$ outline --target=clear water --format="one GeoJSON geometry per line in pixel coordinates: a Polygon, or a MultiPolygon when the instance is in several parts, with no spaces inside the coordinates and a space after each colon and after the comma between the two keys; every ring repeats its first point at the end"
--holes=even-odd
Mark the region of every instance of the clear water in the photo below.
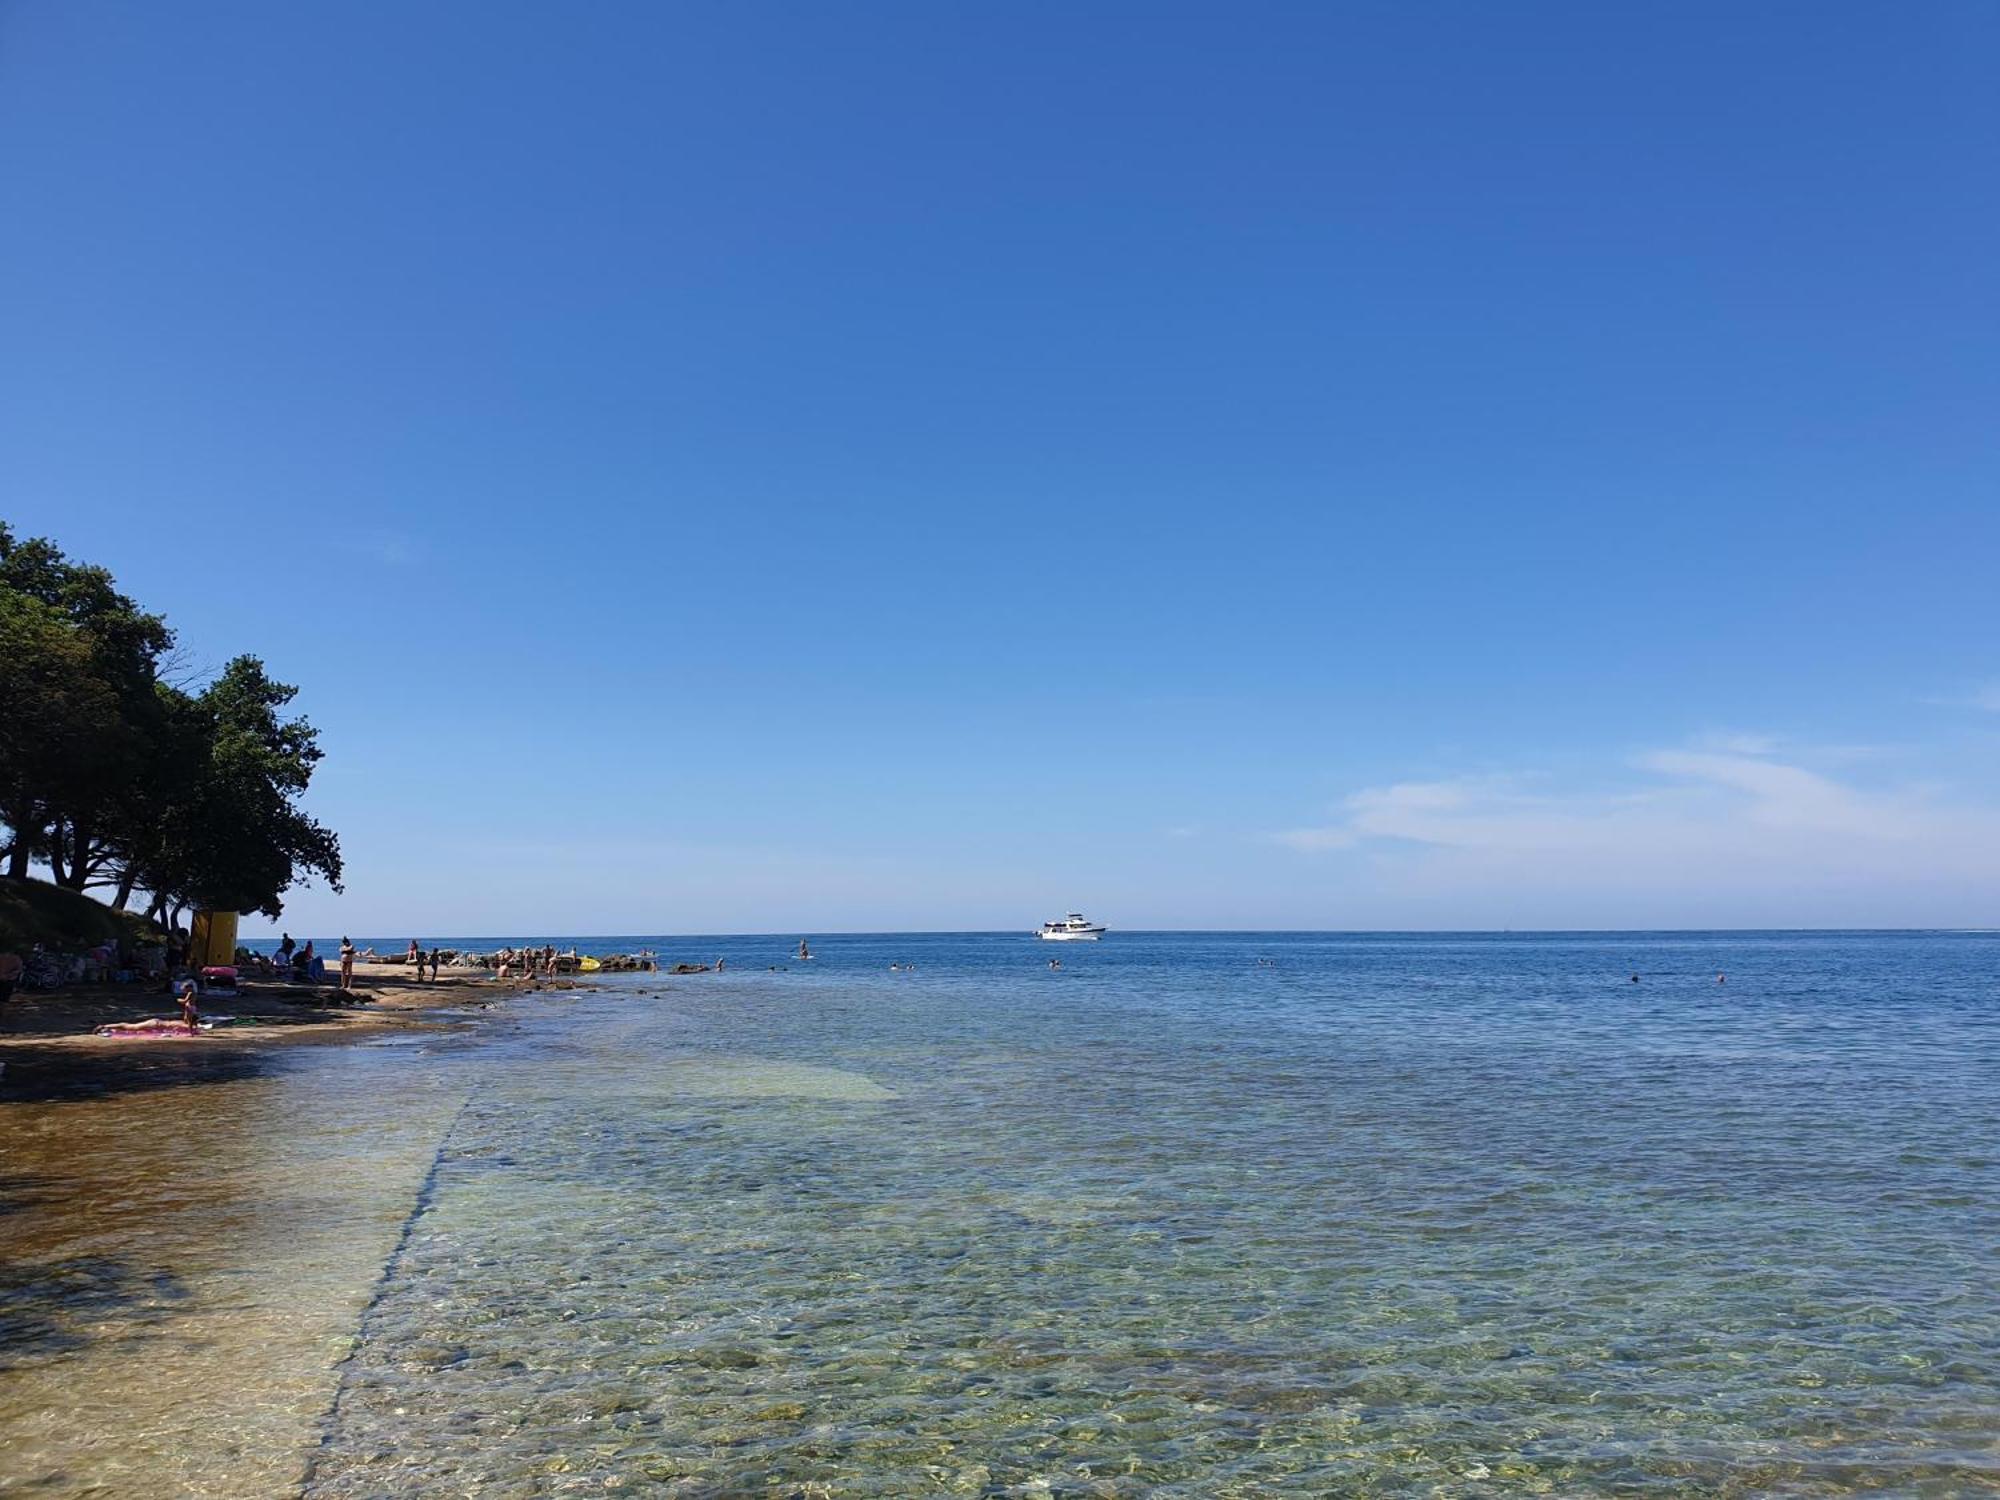
{"type": "MultiPolygon", "coordinates": [[[[648,944],[731,961],[724,975],[618,980],[599,993],[534,1001],[469,1043],[287,1061],[257,1085],[291,1101],[268,1149],[308,1136],[316,1105],[372,1075],[390,1111],[406,1096],[452,1104],[402,1169],[408,1225],[352,1292],[354,1341],[322,1348],[322,1403],[298,1428],[293,1484],[308,1494],[1060,1495],[1979,1494],[2000,1485],[2000,938],[1937,934],[1485,938],[1120,934],[1056,949],[1019,936],[816,939],[809,966],[780,938],[648,944]]],[[[116,1334],[142,1349],[196,1313],[165,1304],[116,1334]]],[[[93,1339],[45,1365],[116,1379],[93,1339]]],[[[292,1216],[297,1235],[338,1235],[338,1217],[292,1216]]],[[[233,1256],[191,1229],[196,1265],[233,1256]]],[[[0,1371],[0,1441],[19,1406],[0,1371]]]]}

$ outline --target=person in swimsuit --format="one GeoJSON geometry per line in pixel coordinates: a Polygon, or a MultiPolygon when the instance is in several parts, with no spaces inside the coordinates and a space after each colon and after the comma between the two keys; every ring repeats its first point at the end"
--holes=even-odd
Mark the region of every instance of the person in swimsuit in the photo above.
{"type": "Polygon", "coordinates": [[[344,991],[352,989],[356,951],[349,937],[343,936],[339,947],[340,970],[339,988],[344,991]]]}

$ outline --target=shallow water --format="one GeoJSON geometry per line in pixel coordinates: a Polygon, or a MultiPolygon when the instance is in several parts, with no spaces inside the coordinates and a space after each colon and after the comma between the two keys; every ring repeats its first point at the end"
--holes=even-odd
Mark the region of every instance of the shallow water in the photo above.
{"type": "MultiPolygon", "coordinates": [[[[1083,1495],[1982,1493],[2000,1488],[2000,939],[1945,935],[1433,938],[1120,935],[1055,951],[1016,936],[823,939],[806,967],[779,940],[717,939],[728,974],[621,981],[596,995],[546,1001],[472,1045],[295,1058],[267,1079],[212,1174],[237,1207],[209,1233],[187,1207],[170,1257],[152,1239],[153,1201],[108,1221],[81,1201],[30,1210],[134,1271],[185,1265],[185,1284],[93,1305],[73,1341],[0,1376],[0,1484],[50,1476],[31,1462],[23,1381],[82,1383],[106,1402],[44,1493],[83,1493],[114,1459],[125,1478],[189,1466],[169,1434],[128,1442],[104,1417],[146,1406],[119,1363],[143,1353],[150,1383],[225,1353],[240,1371],[270,1360],[283,1411],[238,1460],[198,1465],[206,1493],[269,1494],[282,1471],[312,1494],[1083,1495]],[[366,1140],[338,1138],[307,1193],[276,1166],[375,1094],[398,1123],[392,1170],[324,1171],[366,1140]],[[288,1223],[310,1244],[311,1318],[269,1301],[288,1223]]],[[[130,1112],[131,1100],[35,1108],[130,1112]]],[[[209,1112],[187,1089],[160,1108],[209,1112]]]]}

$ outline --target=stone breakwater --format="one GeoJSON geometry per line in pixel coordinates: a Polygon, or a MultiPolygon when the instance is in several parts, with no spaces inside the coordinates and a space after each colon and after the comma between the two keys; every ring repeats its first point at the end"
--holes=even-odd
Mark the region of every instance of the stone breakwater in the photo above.
{"type": "MultiPolygon", "coordinates": [[[[584,955],[562,952],[554,957],[555,971],[560,974],[575,974],[585,972],[652,972],[659,968],[658,960],[651,954],[584,955]],[[595,968],[584,968],[588,960],[595,968]]],[[[542,965],[532,949],[501,949],[486,951],[439,949],[439,956],[444,966],[457,969],[498,969],[503,965],[517,969],[526,961],[533,961],[538,970],[542,965]]],[[[407,968],[407,954],[369,955],[364,962],[407,968]]]]}

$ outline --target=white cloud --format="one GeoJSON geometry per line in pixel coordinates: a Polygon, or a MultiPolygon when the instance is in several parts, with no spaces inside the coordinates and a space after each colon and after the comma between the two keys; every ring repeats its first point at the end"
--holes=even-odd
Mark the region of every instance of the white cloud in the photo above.
{"type": "Polygon", "coordinates": [[[1371,897],[1436,900],[1468,913],[1531,910],[1540,921],[1562,925],[1564,911],[1613,912],[1606,920],[1641,925],[1721,921],[1739,909],[1746,925],[1879,920],[1883,923],[1970,920],[2000,895],[2000,810],[1919,786],[1867,787],[1771,754],[1761,736],[1758,751],[1719,749],[1713,736],[1690,748],[1656,750],[1604,769],[1597,789],[1554,788],[1546,775],[1488,776],[1401,782],[1361,789],[1344,799],[1328,822],[1274,834],[1275,841],[1306,854],[1334,854],[1359,865],[1371,897]],[[1926,919],[1923,891],[1949,906],[1926,919]]]}
{"type": "Polygon", "coordinates": [[[1695,743],[1696,748],[1737,755],[1762,756],[1776,754],[1782,747],[1782,741],[1774,735],[1734,731],[1717,731],[1701,736],[1695,743]]]}
{"type": "Polygon", "coordinates": [[[1974,709],[1986,712],[2000,713],[2000,678],[1994,678],[1975,685],[1963,692],[1928,698],[1922,701],[1937,706],[1974,709]]]}

